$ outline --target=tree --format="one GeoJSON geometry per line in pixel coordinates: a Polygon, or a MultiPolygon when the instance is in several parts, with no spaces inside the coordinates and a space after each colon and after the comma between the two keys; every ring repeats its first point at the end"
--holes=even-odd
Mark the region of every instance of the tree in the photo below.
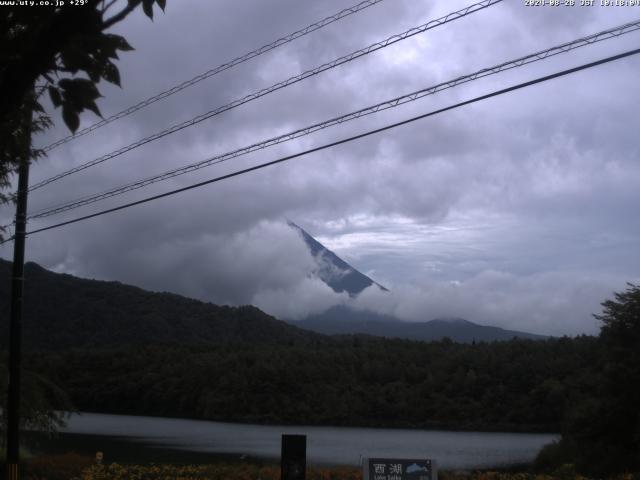
{"type": "Polygon", "coordinates": [[[559,463],[574,462],[578,471],[594,475],[604,475],[629,471],[640,471],[640,287],[629,283],[626,291],[614,294],[614,299],[602,303],[603,313],[593,316],[602,322],[598,343],[598,356],[594,360],[597,365],[593,375],[580,390],[581,395],[570,402],[566,414],[562,441],[545,452],[545,456],[555,455],[559,463]]]}
{"type": "MultiPolygon", "coordinates": [[[[0,106],[0,188],[6,188],[21,162],[38,158],[42,153],[31,148],[31,134],[52,125],[40,102],[42,94],[48,94],[54,106],[61,109],[62,119],[73,133],[79,127],[79,114],[87,109],[100,116],[96,101],[101,96],[97,86],[101,79],[120,86],[120,74],[114,62],[118,57],[118,52],[134,50],[122,36],[107,33],[108,29],[120,22],[141,5],[148,18],[153,18],[153,5],[157,4],[164,11],[166,0],[82,0],[82,5],[63,4],[57,7],[6,6],[0,9],[0,106]]],[[[1,195],[0,200],[7,201],[11,196],[1,195]]]]}
{"type": "MultiPolygon", "coordinates": [[[[21,420],[22,426],[51,434],[55,433],[60,427],[64,425],[67,413],[74,408],[67,394],[56,385],[41,375],[30,371],[25,371],[22,386],[22,410],[21,420]]],[[[7,370],[6,365],[0,363],[0,446],[4,446],[6,422],[5,414],[6,410],[6,384],[7,370]]]]}
{"type": "Polygon", "coordinates": [[[601,413],[606,427],[599,433],[601,437],[600,442],[606,444],[611,453],[609,461],[612,469],[636,471],[640,470],[640,286],[629,284],[625,292],[615,294],[615,300],[608,300],[602,303],[604,313],[594,316],[603,323],[600,335],[602,346],[602,370],[603,378],[601,406],[601,413]]]}

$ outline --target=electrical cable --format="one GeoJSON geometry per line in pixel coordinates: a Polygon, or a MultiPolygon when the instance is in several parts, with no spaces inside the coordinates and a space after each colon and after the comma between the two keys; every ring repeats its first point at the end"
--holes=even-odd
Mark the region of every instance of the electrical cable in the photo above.
{"type": "Polygon", "coordinates": [[[96,194],[91,195],[40,210],[28,216],[29,219],[46,217],[84,206],[178,176],[210,166],[313,133],[320,130],[405,104],[467,82],[532,63],[591,44],[635,31],[640,30],[640,18],[638,20],[612,28],[569,42],[556,46],[465,75],[442,83],[407,94],[346,114],[231,151],[211,157],[202,161],[177,168],[96,194]]]}
{"type": "MultiPolygon", "coordinates": [[[[366,137],[448,111],[527,87],[614,61],[640,53],[639,48],[575,67],[521,83],[461,102],[395,123],[313,148],[274,160],[184,187],[101,211],[27,232],[30,235],[54,229],[125,209],[197,188],[268,167],[309,154],[366,137]]],[[[0,245],[13,239],[9,238],[1,242],[0,245]]]]}
{"type": "Polygon", "coordinates": [[[39,182],[30,187],[30,192],[58,180],[109,160],[149,143],[174,133],[259,98],[318,74],[379,50],[416,35],[466,16],[499,3],[504,0],[483,0],[482,2],[476,3],[442,17],[370,45],[347,55],[309,70],[280,82],[197,116],[191,119],[175,125],[107,154],[39,182]]]}
{"type": "Polygon", "coordinates": [[[327,17],[306,27],[229,61],[207,71],[144,100],[117,113],[63,138],[42,148],[43,152],[48,152],[59,146],[85,135],[119,119],[125,117],[154,103],[177,93],[204,80],[277,48],[299,38],[367,8],[383,1],[384,0],[365,0],[351,7],[346,8],[335,14],[327,17]]]}

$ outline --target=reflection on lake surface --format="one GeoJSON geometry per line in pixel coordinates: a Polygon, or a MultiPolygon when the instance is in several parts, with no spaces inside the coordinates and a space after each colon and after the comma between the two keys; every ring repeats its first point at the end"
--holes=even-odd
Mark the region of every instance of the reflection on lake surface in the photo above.
{"type": "Polygon", "coordinates": [[[272,426],[226,423],[180,419],[83,413],[74,415],[69,419],[68,426],[62,431],[70,433],[125,437],[142,444],[198,452],[241,455],[278,460],[280,453],[281,434],[307,434],[307,456],[309,464],[320,464],[359,465],[361,457],[431,458],[437,460],[439,468],[452,469],[488,468],[530,462],[544,445],[559,437],[552,434],[495,433],[475,432],[456,432],[425,430],[301,426],[272,426]]]}

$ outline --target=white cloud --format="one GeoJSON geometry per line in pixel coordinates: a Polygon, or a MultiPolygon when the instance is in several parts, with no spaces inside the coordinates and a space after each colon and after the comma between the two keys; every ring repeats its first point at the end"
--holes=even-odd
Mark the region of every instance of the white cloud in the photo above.
{"type": "Polygon", "coordinates": [[[302,279],[294,285],[289,286],[289,288],[267,288],[258,292],[253,298],[252,303],[267,312],[281,319],[298,320],[302,319],[309,315],[322,313],[332,306],[346,303],[349,296],[345,293],[338,294],[317,278],[306,277],[302,279]]]}
{"type": "Polygon", "coordinates": [[[617,291],[625,289],[624,281],[619,278],[595,278],[577,273],[546,272],[520,277],[505,272],[485,271],[463,282],[431,282],[418,286],[402,286],[389,292],[383,292],[371,286],[352,303],[355,308],[391,315],[406,321],[426,321],[436,318],[460,317],[481,324],[548,335],[559,335],[596,334],[600,325],[591,315],[601,311],[600,303],[617,291]]]}

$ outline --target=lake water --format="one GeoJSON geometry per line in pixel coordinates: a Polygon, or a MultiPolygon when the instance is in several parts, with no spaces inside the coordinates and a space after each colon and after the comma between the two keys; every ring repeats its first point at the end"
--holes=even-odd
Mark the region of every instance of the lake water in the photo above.
{"type": "Polygon", "coordinates": [[[63,431],[69,434],[101,436],[111,438],[122,438],[140,445],[214,454],[244,455],[266,459],[279,460],[281,434],[307,434],[307,458],[309,464],[350,465],[358,466],[361,457],[380,457],[431,458],[437,460],[439,468],[452,469],[488,468],[531,462],[544,445],[559,437],[552,434],[495,433],[477,432],[457,432],[425,430],[300,426],[271,426],[227,423],[180,419],[83,413],[73,415],[63,431]]]}

